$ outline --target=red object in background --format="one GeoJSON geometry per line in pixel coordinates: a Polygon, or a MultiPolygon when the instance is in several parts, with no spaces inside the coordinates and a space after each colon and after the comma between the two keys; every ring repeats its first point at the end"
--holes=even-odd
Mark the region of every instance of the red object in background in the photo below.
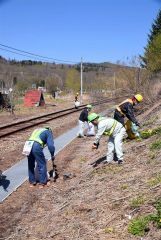
{"type": "Polygon", "coordinates": [[[30,90],[26,92],[24,99],[24,106],[30,107],[33,106],[44,106],[45,104],[44,96],[43,95],[42,91],[36,90],[30,90]]]}

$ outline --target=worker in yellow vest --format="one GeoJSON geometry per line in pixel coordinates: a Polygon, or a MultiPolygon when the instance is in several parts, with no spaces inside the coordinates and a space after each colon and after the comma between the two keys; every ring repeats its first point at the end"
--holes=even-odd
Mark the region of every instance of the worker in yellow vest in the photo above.
{"type": "Polygon", "coordinates": [[[97,126],[97,131],[94,143],[93,144],[92,149],[97,149],[99,145],[100,140],[105,131],[107,136],[109,136],[108,145],[108,150],[106,159],[104,162],[105,164],[110,163],[114,160],[114,153],[116,153],[117,161],[118,159],[118,164],[122,164],[123,162],[123,154],[122,145],[123,139],[126,135],[126,131],[123,125],[117,121],[112,118],[103,118],[98,115],[95,113],[90,113],[88,117],[88,121],[97,126]]]}
{"type": "MultiPolygon", "coordinates": [[[[54,161],[54,157],[55,149],[52,131],[50,128],[46,127],[42,128],[39,128],[34,130],[29,139],[26,143],[26,154],[28,158],[28,170],[30,186],[34,186],[36,185],[35,168],[35,163],[36,161],[38,170],[39,178],[39,188],[43,188],[46,185],[48,185],[48,180],[47,171],[46,160],[43,151],[43,147],[47,146],[51,155],[51,160],[54,161]]],[[[25,145],[23,151],[25,155],[25,145]]]]}
{"type": "Polygon", "coordinates": [[[123,125],[125,125],[124,120],[125,116],[126,117],[137,126],[140,126],[139,122],[137,120],[134,115],[134,111],[133,107],[139,103],[142,102],[143,98],[141,94],[137,94],[135,95],[131,98],[127,99],[121,103],[116,107],[114,115],[114,119],[121,123],[123,125]]]}

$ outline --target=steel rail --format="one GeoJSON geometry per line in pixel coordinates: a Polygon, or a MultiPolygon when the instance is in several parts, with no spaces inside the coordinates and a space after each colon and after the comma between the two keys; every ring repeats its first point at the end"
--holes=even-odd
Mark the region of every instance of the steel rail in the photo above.
{"type": "MultiPolygon", "coordinates": [[[[38,125],[55,119],[60,118],[69,114],[77,112],[82,110],[86,105],[85,103],[84,105],[82,105],[77,109],[73,108],[75,107],[69,108],[55,112],[53,112],[39,116],[34,117],[17,122],[4,125],[0,127],[0,138],[2,138],[12,134],[38,125]]],[[[91,103],[94,106],[113,101],[123,97],[118,97],[116,98],[112,98],[91,103]]]]}
{"type": "MultiPolygon", "coordinates": [[[[56,112],[54,112],[44,115],[39,116],[24,120],[14,123],[13,123],[6,125],[0,127],[0,138],[2,138],[12,134],[38,125],[64,116],[77,112],[82,110],[86,105],[82,105],[78,108],[80,109],[70,108],[56,112]]],[[[95,105],[97,104],[99,103],[95,103],[95,105]]]]}

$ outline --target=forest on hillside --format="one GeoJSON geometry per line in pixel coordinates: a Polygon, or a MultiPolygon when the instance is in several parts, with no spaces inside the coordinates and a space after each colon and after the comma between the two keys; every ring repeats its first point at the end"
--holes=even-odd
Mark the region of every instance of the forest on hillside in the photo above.
{"type": "MultiPolygon", "coordinates": [[[[45,87],[47,91],[51,93],[59,89],[63,91],[80,91],[80,65],[58,64],[33,61],[29,60],[25,61],[7,60],[1,57],[0,60],[0,86],[1,90],[5,88],[13,88],[16,92],[22,93],[34,86],[39,87],[45,87]]],[[[83,63],[83,87],[84,91],[110,91],[116,89],[135,89],[142,76],[145,71],[141,70],[137,66],[132,67],[128,67],[121,65],[117,64],[105,63],[98,64],[90,63],[83,63]]]]}

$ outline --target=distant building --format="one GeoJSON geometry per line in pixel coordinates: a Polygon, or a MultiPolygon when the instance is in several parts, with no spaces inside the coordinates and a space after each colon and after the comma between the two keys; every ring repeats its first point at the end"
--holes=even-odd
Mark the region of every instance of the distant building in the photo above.
{"type": "Polygon", "coordinates": [[[9,89],[7,88],[2,88],[4,89],[0,88],[0,92],[3,94],[9,94],[9,89]]]}
{"type": "Polygon", "coordinates": [[[24,100],[24,106],[30,107],[35,106],[44,106],[45,104],[44,95],[43,97],[43,92],[38,90],[28,90],[25,95],[24,100]]]}

